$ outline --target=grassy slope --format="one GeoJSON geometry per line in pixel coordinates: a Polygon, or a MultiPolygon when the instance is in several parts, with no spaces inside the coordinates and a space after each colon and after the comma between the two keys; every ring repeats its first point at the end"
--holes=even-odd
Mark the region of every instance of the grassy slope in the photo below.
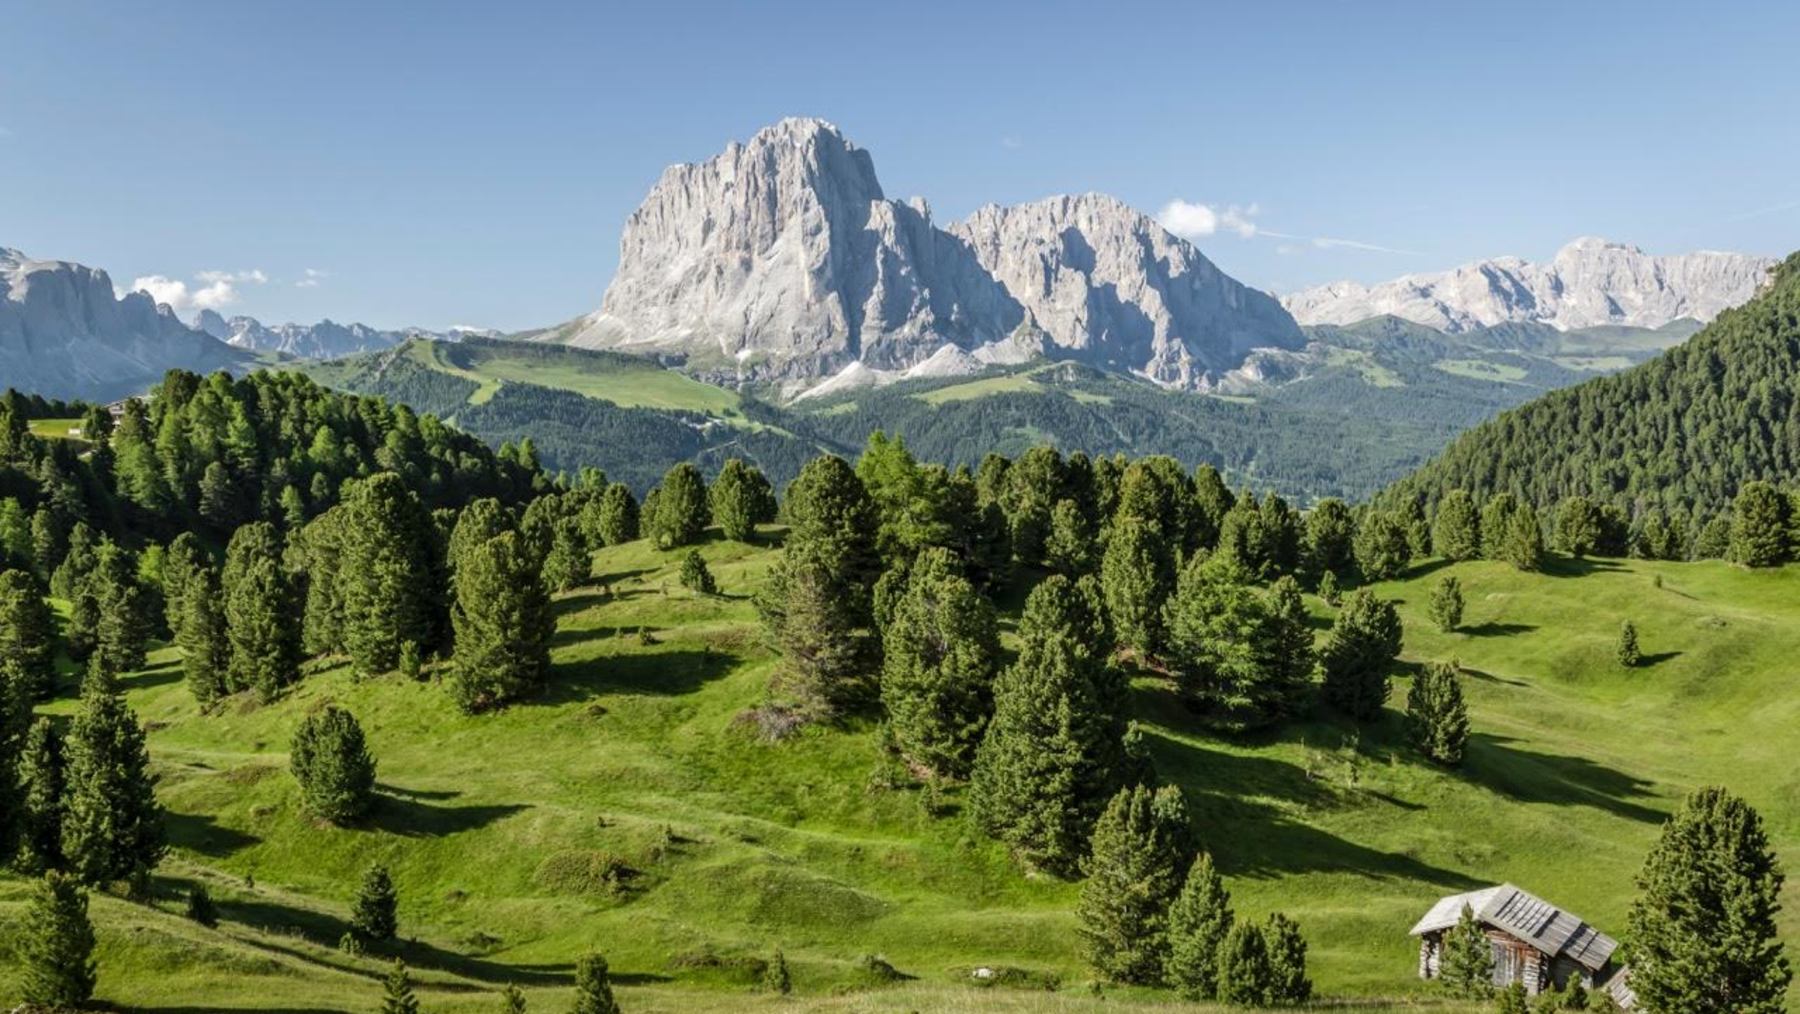
{"type": "MultiPolygon", "coordinates": [[[[129,684],[132,702],[147,723],[176,844],[167,887],[198,877],[212,885],[226,921],[218,932],[101,897],[103,996],[149,1008],[373,1010],[377,964],[336,954],[353,883],[369,861],[390,863],[401,888],[405,953],[428,983],[430,1010],[489,1010],[500,982],[531,985],[534,1009],[557,1009],[569,961],[590,945],[609,954],[633,1010],[743,1007],[749,973],[731,962],[785,947],[800,992],[815,1009],[985,1009],[996,997],[961,985],[970,967],[993,962],[1061,976],[1063,1009],[1086,1009],[1071,913],[1075,886],[1019,877],[994,847],[966,835],[960,820],[928,820],[912,791],[871,789],[878,744],[871,728],[812,733],[776,747],[733,732],[731,718],[760,699],[772,662],[756,644],[748,592],[772,558],[768,551],[715,541],[704,548],[728,598],[698,599],[674,585],[674,560],[639,543],[602,552],[597,567],[613,594],[585,589],[563,599],[554,688],[543,701],[483,719],[457,716],[439,687],[318,674],[282,703],[198,716],[166,652],[129,684]],[[367,828],[318,828],[298,814],[283,750],[305,709],[326,698],[350,705],[370,731],[385,799],[367,828]],[[548,856],[581,850],[610,851],[644,873],[623,900],[575,891],[539,871],[548,856]],[[854,961],[874,951],[920,980],[869,994],[854,961]]],[[[1154,682],[1140,681],[1138,699],[1164,774],[1183,784],[1243,914],[1285,909],[1305,926],[1322,992],[1366,998],[1419,996],[1407,926],[1440,893],[1507,878],[1620,931],[1635,872],[1663,814],[1687,788],[1721,780],[1763,809],[1781,851],[1800,855],[1800,779],[1789,761],[1800,698],[1788,661],[1800,650],[1800,569],[1754,574],[1717,564],[1561,563],[1550,575],[1522,575],[1488,562],[1430,569],[1384,589],[1402,601],[1409,660],[1461,657],[1477,732],[1466,768],[1449,774],[1421,764],[1401,745],[1397,715],[1360,735],[1326,721],[1245,742],[1200,733],[1154,682]],[[1442,636],[1422,618],[1429,584],[1453,571],[1469,597],[1467,632],[1442,636]],[[1626,673],[1610,657],[1617,624],[1631,617],[1652,665],[1626,673]]],[[[0,918],[13,918],[22,886],[0,879],[0,918]]],[[[1785,930],[1800,931],[1800,903],[1789,890],[1785,930]]],[[[1053,1009],[1028,992],[1012,996],[1019,1009],[1053,1009]]],[[[0,999],[12,994],[8,964],[0,959],[0,999]]]]}

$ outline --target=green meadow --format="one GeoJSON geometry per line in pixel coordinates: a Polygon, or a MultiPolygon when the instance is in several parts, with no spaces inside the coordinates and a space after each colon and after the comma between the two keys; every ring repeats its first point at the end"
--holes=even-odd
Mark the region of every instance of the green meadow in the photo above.
{"type": "MultiPolygon", "coordinates": [[[[702,547],[723,594],[701,597],[677,585],[677,559],[638,542],[597,553],[592,585],[560,597],[552,686],[537,700],[492,716],[461,716],[444,686],[392,677],[355,681],[343,665],[317,664],[296,691],[269,707],[239,698],[200,714],[167,648],[125,685],[147,728],[173,846],[150,906],[96,894],[101,999],[130,1010],[374,1011],[389,954],[408,960],[428,1012],[495,1011],[504,984],[523,986],[535,1012],[564,1010],[574,958],[592,947],[608,956],[626,1010],[1091,1011],[1175,1006],[1173,995],[1096,986],[1082,961],[1072,911],[1080,885],[1022,875],[1000,848],[969,832],[956,789],[934,800],[886,767],[872,721],[764,743],[737,718],[762,700],[775,659],[762,645],[751,599],[775,552],[715,539],[702,547]],[[370,735],[382,800],[362,826],[334,829],[304,817],[286,763],[287,740],[304,714],[329,700],[352,709],[370,735]],[[401,941],[388,953],[353,958],[338,949],[359,875],[374,862],[388,864],[400,889],[401,941]],[[221,911],[216,930],[183,919],[181,893],[194,881],[206,883],[221,911]],[[780,947],[793,972],[794,997],[757,992],[761,963],[780,947]]],[[[1555,558],[1546,574],[1521,574],[1502,564],[1426,562],[1380,590],[1401,603],[1408,665],[1458,658],[1474,722],[1468,760],[1455,771],[1430,766],[1407,746],[1400,714],[1407,674],[1399,673],[1384,720],[1362,728],[1324,717],[1265,736],[1230,739],[1204,730],[1156,677],[1138,676],[1134,708],[1148,729],[1160,776],[1184,787],[1201,838],[1218,859],[1240,917],[1284,910],[1304,927],[1321,1005],[1365,1011],[1462,1010],[1416,979],[1411,923],[1440,895],[1508,879],[1620,934],[1640,863],[1666,813],[1692,787],[1723,782],[1762,810],[1780,852],[1800,857],[1800,676],[1800,570],[1555,558]],[[1440,634],[1424,616],[1430,586],[1448,573],[1460,577],[1469,604],[1461,631],[1440,634]],[[1621,620],[1637,624],[1646,664],[1627,671],[1612,656],[1621,620]]],[[[0,1000],[17,992],[10,953],[26,884],[0,878],[0,1000]]],[[[1783,932],[1800,931],[1800,900],[1789,886],[1783,932]]],[[[1313,601],[1321,631],[1332,611],[1313,601]]]]}

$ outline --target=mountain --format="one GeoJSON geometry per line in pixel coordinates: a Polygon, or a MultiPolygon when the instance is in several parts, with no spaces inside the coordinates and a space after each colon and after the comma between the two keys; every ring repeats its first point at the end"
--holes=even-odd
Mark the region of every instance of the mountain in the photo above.
{"type": "Polygon", "coordinates": [[[1800,388],[1800,253],[1776,268],[1770,286],[1743,306],[1726,311],[1688,341],[1635,368],[1552,392],[1471,429],[1420,470],[1397,483],[1384,495],[1392,500],[1421,499],[1431,503],[1453,487],[1479,495],[1508,490],[1546,507],[1572,495],[1585,495],[1633,512],[1651,507],[1705,515],[1725,508],[1744,482],[1761,479],[1790,484],[1800,477],[1800,416],[1793,393],[1800,388]]]}
{"type": "Polygon", "coordinates": [[[118,296],[105,271],[70,262],[33,259],[15,250],[0,248],[0,384],[52,397],[106,401],[147,389],[173,367],[205,372],[222,368],[241,368],[251,357],[183,324],[170,309],[140,291],[118,296]]]}
{"type": "Polygon", "coordinates": [[[210,309],[203,309],[194,318],[193,327],[237,348],[281,353],[307,359],[327,359],[393,347],[411,339],[458,340],[468,334],[491,336],[497,333],[459,327],[443,333],[415,327],[396,330],[382,330],[361,324],[339,324],[327,319],[311,325],[290,323],[268,326],[249,316],[224,317],[210,309]]]}
{"type": "Polygon", "coordinates": [[[1017,208],[985,207],[965,222],[940,229],[923,199],[901,202],[885,197],[869,154],[822,120],[788,118],[705,162],[668,168],[623,229],[618,270],[595,313],[533,338],[678,357],[692,370],[734,380],[814,380],[848,369],[907,370],[952,345],[985,362],[1017,362],[1042,354],[1143,374],[1165,384],[1207,390],[1257,346],[1299,348],[1305,337],[1273,298],[1229,279],[1191,246],[1117,200],[1094,195],[1056,198],[1017,208]]]}
{"type": "Polygon", "coordinates": [[[1705,322],[1752,297],[1764,285],[1775,260],[1745,255],[1704,251],[1682,255],[1654,256],[1628,245],[1585,236],[1566,245],[1547,263],[1534,263],[1511,257],[1478,262],[1435,274],[1411,275],[1370,287],[1346,281],[1303,290],[1284,297],[1281,302],[1301,324],[1349,324],[1388,314],[1451,334],[1506,323],[1544,323],[1564,331],[1612,324],[1657,329],[1683,317],[1705,322]]]}

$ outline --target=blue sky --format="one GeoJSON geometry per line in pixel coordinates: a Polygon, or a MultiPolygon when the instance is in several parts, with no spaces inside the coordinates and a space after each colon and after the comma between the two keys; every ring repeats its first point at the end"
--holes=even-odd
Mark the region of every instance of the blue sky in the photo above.
{"type": "Polygon", "coordinates": [[[1277,292],[1342,277],[1371,281],[1504,253],[1541,259],[1575,235],[1600,234],[1664,253],[1706,248],[1780,255],[1800,245],[1800,78],[1791,47],[1800,34],[1800,3],[1091,3],[669,3],[623,7],[586,3],[168,3],[0,0],[0,245],[107,268],[117,283],[158,275],[195,300],[264,318],[520,328],[563,321],[596,306],[615,265],[619,228],[667,163],[702,159],[785,114],[825,116],[871,153],[889,196],[924,195],[944,222],[987,202],[1020,202],[1064,191],[1108,191],[1153,214],[1176,199],[1212,208],[1214,232],[1195,241],[1229,273],[1277,292]]]}

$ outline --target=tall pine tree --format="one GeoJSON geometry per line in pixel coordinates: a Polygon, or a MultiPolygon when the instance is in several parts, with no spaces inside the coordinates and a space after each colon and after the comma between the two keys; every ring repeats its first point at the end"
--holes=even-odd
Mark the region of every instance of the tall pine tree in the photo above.
{"type": "Polygon", "coordinates": [[[1329,703],[1351,717],[1365,721],[1378,717],[1389,693],[1389,672],[1401,649],[1402,625],[1393,604],[1381,599],[1370,589],[1364,588],[1355,592],[1338,615],[1319,653],[1324,696],[1329,703]]]}
{"type": "Polygon", "coordinates": [[[535,560],[521,545],[517,533],[504,532],[470,549],[456,561],[454,607],[455,653],[452,665],[452,685],[458,705],[469,713],[502,706],[542,686],[548,675],[550,643],[556,623],[548,594],[535,560]]]}
{"type": "Polygon", "coordinates": [[[70,870],[87,884],[101,884],[129,878],[140,882],[160,861],[166,849],[163,811],[155,797],[144,730],[108,674],[98,670],[85,682],[81,704],[71,723],[66,744],[65,792],[60,844],[70,870]]]}
{"type": "Polygon", "coordinates": [[[962,574],[959,564],[947,549],[929,548],[920,553],[883,633],[884,659],[880,693],[896,743],[905,757],[943,777],[967,778],[992,708],[992,684],[999,665],[1000,647],[995,609],[962,574]]]}
{"type": "MultiPolygon", "coordinates": [[[[1094,825],[1089,854],[1081,865],[1086,878],[1077,905],[1078,931],[1084,941],[1089,962],[1099,973],[1115,981],[1144,984],[1161,982],[1168,953],[1168,912],[1180,889],[1188,857],[1182,853],[1189,828],[1174,825],[1186,815],[1181,805],[1158,807],[1153,790],[1141,785],[1120,790],[1094,825]]],[[[1179,790],[1172,786],[1156,791],[1171,794],[1179,805],[1179,790]]]]}
{"type": "Polygon", "coordinates": [[[222,580],[227,636],[230,645],[229,682],[230,690],[253,689],[262,700],[271,701],[299,678],[299,627],[292,586],[282,563],[282,539],[271,523],[257,522],[240,527],[229,541],[222,580]]]}

